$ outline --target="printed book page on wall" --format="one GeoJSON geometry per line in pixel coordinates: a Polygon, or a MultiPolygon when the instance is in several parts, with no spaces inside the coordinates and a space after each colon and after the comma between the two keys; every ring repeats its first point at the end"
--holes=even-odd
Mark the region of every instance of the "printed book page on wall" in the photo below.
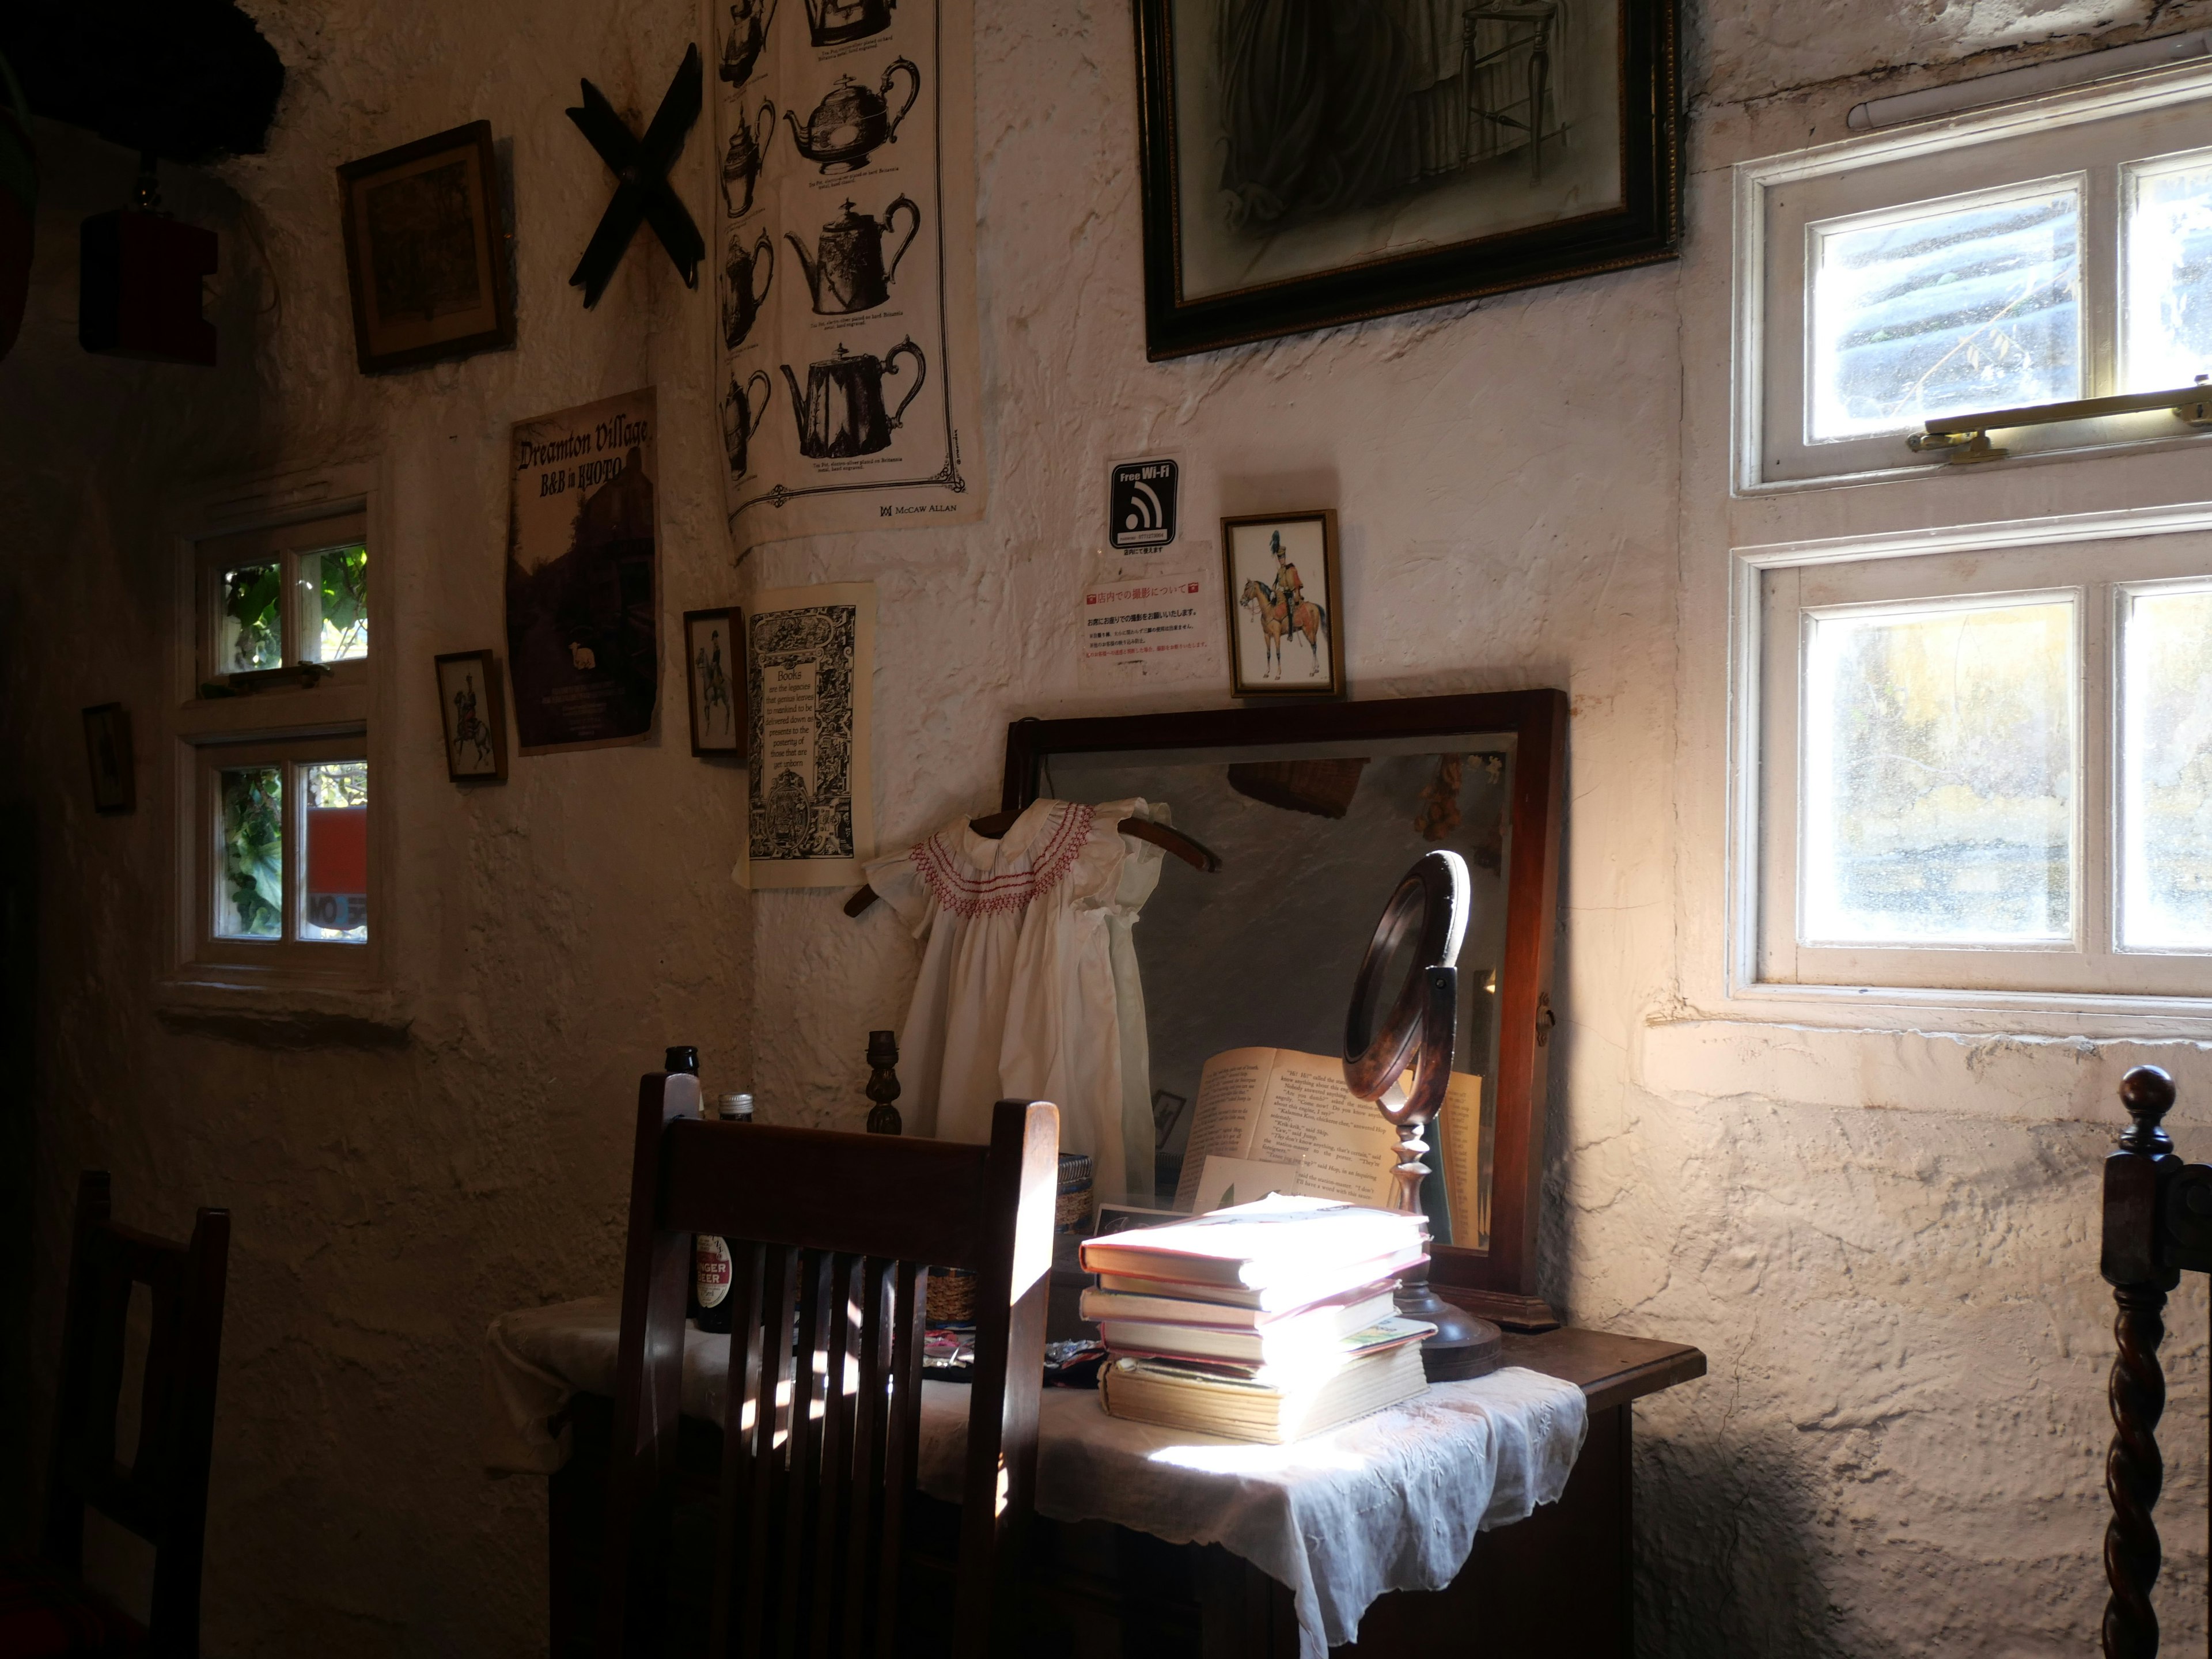
{"type": "Polygon", "coordinates": [[[726,503],[732,538],[740,548],[807,533],[980,520],[984,507],[975,283],[972,0],[712,0],[718,188],[708,239],[717,286],[714,386],[726,459],[726,503]]]}

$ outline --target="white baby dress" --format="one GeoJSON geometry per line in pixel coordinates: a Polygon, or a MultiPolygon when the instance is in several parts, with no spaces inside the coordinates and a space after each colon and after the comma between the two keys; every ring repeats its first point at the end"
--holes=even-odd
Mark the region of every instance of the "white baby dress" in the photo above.
{"type": "Polygon", "coordinates": [[[1128,816],[1166,823],[1167,809],[1137,799],[1097,805],[1046,799],[1030,805],[1000,841],[975,835],[963,817],[903,853],[868,863],[866,879],[926,947],[901,1037],[902,1109],[911,1132],[951,1140],[987,1141],[994,1103],[1000,1098],[1048,1099],[1060,1109],[1060,1150],[1091,1154],[1096,1196],[1113,1202],[1134,1188],[1139,1202],[1152,1203],[1153,1138],[1150,1099],[1148,1040],[1131,927],[1158,882],[1161,850],[1116,830],[1128,816]]]}

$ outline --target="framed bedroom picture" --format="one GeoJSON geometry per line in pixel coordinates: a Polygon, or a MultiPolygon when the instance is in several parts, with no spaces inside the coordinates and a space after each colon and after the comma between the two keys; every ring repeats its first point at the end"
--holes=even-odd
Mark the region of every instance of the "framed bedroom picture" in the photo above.
{"type": "Polygon", "coordinates": [[[439,654],[434,659],[449,779],[453,782],[506,781],[508,775],[505,718],[497,658],[489,648],[439,654]]]}
{"type": "Polygon", "coordinates": [[[508,259],[501,226],[499,179],[489,123],[479,121],[340,167],[337,170],[359,367],[364,374],[398,368],[515,343],[515,321],[508,259]]]}
{"type": "Polygon", "coordinates": [[[1325,0],[1137,0],[1147,355],[1158,360],[1667,259],[1674,254],[1680,223],[1676,0],[1381,0],[1346,7],[1325,0]]]}
{"type": "Polygon", "coordinates": [[[1240,698],[1277,696],[1343,697],[1346,692],[1341,630],[1341,589],[1335,513],[1326,510],[1257,515],[1221,520],[1232,696],[1240,698]]]}
{"type": "Polygon", "coordinates": [[[717,756],[742,759],[745,757],[748,726],[744,635],[740,613],[733,607],[687,611],[684,617],[687,684],[692,754],[696,757],[717,756]]]}

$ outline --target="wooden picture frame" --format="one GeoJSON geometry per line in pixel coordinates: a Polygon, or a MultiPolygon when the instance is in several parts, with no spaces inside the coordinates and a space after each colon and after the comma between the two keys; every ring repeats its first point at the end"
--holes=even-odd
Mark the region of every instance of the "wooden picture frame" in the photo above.
{"type": "Polygon", "coordinates": [[[1135,0],[1147,355],[1155,361],[1668,259],[1676,253],[1682,223],[1677,0],[1490,0],[1440,9],[1433,0],[1381,0],[1347,11],[1328,52],[1288,50],[1283,21],[1319,0],[1276,0],[1273,21],[1249,0],[1222,15],[1222,0],[1135,0]]]}
{"type": "Polygon", "coordinates": [[[514,345],[516,325],[507,246],[501,225],[500,176],[489,121],[477,121],[337,168],[358,360],[362,374],[377,373],[514,345]]]}
{"type": "Polygon", "coordinates": [[[746,759],[749,723],[744,630],[741,611],[732,606],[687,611],[683,616],[687,699],[692,755],[696,757],[717,757],[740,760],[746,759]]]}
{"type": "Polygon", "coordinates": [[[1333,509],[1241,516],[1220,520],[1231,696],[1238,698],[1276,697],[1342,698],[1347,691],[1344,664],[1340,568],[1336,519],[1333,509]]]}
{"type": "Polygon", "coordinates": [[[438,654],[434,659],[442,738],[450,781],[456,783],[505,782],[508,780],[508,757],[502,683],[498,659],[493,650],[483,648],[438,654]]]}
{"type": "Polygon", "coordinates": [[[83,708],[82,714],[94,811],[106,815],[127,814],[136,810],[135,763],[130,715],[123,703],[112,702],[83,708]]]}
{"type": "MultiPolygon", "coordinates": [[[[1510,737],[1514,757],[1503,810],[1506,829],[1498,874],[1506,894],[1495,990],[1493,1124],[1488,1246],[1433,1245],[1431,1285],[1448,1300],[1515,1330],[1543,1330],[1559,1323],[1540,1286],[1537,1242],[1542,1201],[1563,835],[1569,698],[1557,689],[1505,692],[1013,722],[1008,727],[1000,806],[1017,811],[1035,800],[1057,757],[1192,750],[1217,760],[1224,751],[1250,748],[1279,760],[1301,745],[1389,744],[1432,738],[1455,742],[1474,733],[1510,737]]],[[[1347,946],[1344,982],[1347,997],[1364,934],[1347,946]]],[[[1473,978],[1463,958],[1462,986],[1473,978]]]]}

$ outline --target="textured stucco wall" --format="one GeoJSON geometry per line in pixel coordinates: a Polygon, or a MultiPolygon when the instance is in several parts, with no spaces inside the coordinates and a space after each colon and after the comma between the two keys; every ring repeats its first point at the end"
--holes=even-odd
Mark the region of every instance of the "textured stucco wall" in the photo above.
{"type": "MultiPolygon", "coordinates": [[[[48,128],[57,161],[30,329],[1,372],[0,775],[37,804],[45,866],[36,1226],[51,1277],[75,1169],[113,1167],[127,1218],[175,1228],[192,1202],[229,1202],[239,1215],[208,1581],[211,1653],[523,1654],[542,1632],[541,1493],[477,1474],[476,1339],[491,1312],[612,1282],[632,1078],[667,1039],[701,1042],[715,1078],[751,1076],[773,1120],[858,1126],[866,1030],[900,1020],[916,951],[883,909],[848,922],[832,892],[744,895],[729,884],[740,776],[690,760],[678,726],[649,747],[520,762],[507,789],[459,794],[440,769],[428,658],[495,637],[508,422],[650,382],[662,399],[664,617],[758,586],[865,578],[880,586],[876,786],[884,846],[994,801],[1006,720],[1086,711],[1069,655],[1106,457],[1174,448],[1192,478],[1187,521],[1292,502],[1333,502],[1344,523],[1346,659],[1358,696],[1559,684],[1574,697],[1564,991],[1547,1244],[1550,1287],[1577,1320],[1701,1344],[1713,1375],[1641,1410],[1644,1648],[1653,1654],[2057,1654],[2094,1639],[2105,1331],[2090,1200],[2113,1079],[2136,1049],[1753,1028],[1697,1017],[1717,890],[1701,873],[1715,783],[1717,564],[1735,531],[1711,501],[1725,431],[1726,219],[1712,183],[1735,156],[1834,136],[1853,98],[2194,17],[2150,5],[1725,3],[1692,9],[1698,219],[1685,263],[1159,367],[1143,362],[1127,0],[978,0],[980,285],[992,510],[983,525],[770,544],[734,570],[719,526],[706,307],[641,241],[595,314],[564,285],[608,183],[560,112],[587,73],[635,117],[652,106],[697,21],[683,3],[253,3],[293,72],[271,151],[175,191],[178,206],[224,230],[226,367],[216,375],[88,362],[74,348],[74,220],[122,196],[128,158],[48,128]],[[167,625],[163,497],[207,477],[379,456],[393,513],[378,572],[397,591],[392,790],[407,848],[392,912],[410,1040],[379,1049],[226,1041],[159,1020],[150,1000],[162,842],[152,797],[167,625]],[[512,146],[521,347],[372,381],[353,369],[331,167],[478,115],[512,146]],[[88,812],[76,708],[114,697],[142,711],[142,812],[116,822],[88,812]]],[[[2177,1570],[2200,1571],[2203,1481],[2185,1459],[2169,1489],[2177,1570]]],[[[2177,1311],[2176,1421],[2203,1401],[2202,1293],[2177,1311]]],[[[707,146],[695,139],[680,174],[695,203],[708,199],[707,146]]],[[[2179,1642],[2202,1615],[2172,1594],[2179,1642]]]]}

